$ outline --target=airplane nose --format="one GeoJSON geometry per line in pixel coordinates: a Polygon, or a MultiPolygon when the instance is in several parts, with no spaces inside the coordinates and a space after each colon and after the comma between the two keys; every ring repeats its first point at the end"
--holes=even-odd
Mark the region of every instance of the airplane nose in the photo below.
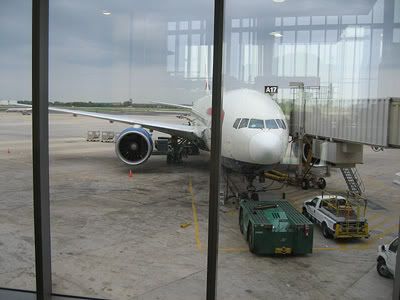
{"type": "Polygon", "coordinates": [[[279,136],[269,132],[265,133],[261,133],[256,135],[251,138],[249,148],[249,152],[251,160],[255,163],[260,164],[275,164],[280,162],[284,154],[283,148],[283,144],[279,136]]]}

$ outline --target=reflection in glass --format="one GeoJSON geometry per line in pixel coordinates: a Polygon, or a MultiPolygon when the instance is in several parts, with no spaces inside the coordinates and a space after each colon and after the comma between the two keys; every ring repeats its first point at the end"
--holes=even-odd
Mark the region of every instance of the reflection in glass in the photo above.
{"type": "Polygon", "coordinates": [[[396,23],[400,23],[400,0],[393,0],[395,1],[394,10],[394,22],[396,23]]]}

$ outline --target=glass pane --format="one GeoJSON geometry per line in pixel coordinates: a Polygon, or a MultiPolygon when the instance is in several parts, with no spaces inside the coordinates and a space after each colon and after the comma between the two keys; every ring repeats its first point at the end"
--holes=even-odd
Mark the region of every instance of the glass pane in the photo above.
{"type": "Polygon", "coordinates": [[[297,20],[297,25],[310,25],[310,17],[298,17],[297,20]]]}
{"type": "Polygon", "coordinates": [[[0,160],[0,287],[5,288],[29,290],[36,290],[35,273],[33,211],[32,178],[32,126],[31,109],[15,105],[17,102],[31,105],[31,90],[32,6],[31,1],[18,0],[20,1],[0,1],[0,8],[0,160]]]}
{"type": "Polygon", "coordinates": [[[208,193],[211,101],[210,94],[212,65],[213,15],[213,2],[200,2],[195,6],[179,3],[88,0],[50,1],[50,106],[61,110],[50,112],[50,164],[53,276],[54,292],[111,299],[164,298],[174,299],[177,294],[186,299],[205,297],[205,281],[196,279],[205,276],[208,205],[208,193]],[[66,114],[65,108],[75,112],[66,114]],[[192,288],[191,281],[197,282],[192,288]]]}
{"type": "Polygon", "coordinates": [[[352,1],[348,2],[320,0],[302,1],[277,1],[227,2],[225,41],[227,50],[224,62],[227,71],[224,78],[224,120],[232,130],[222,130],[222,153],[223,171],[221,193],[224,199],[220,212],[218,295],[221,299],[251,299],[255,298],[288,299],[318,299],[326,297],[351,299],[358,298],[391,298],[393,281],[380,281],[376,268],[378,247],[383,244],[388,245],[397,233],[400,196],[394,180],[400,182],[398,166],[400,150],[388,144],[386,130],[397,136],[399,124],[387,125],[398,113],[400,66],[399,0],[352,1]],[[232,123],[239,117],[250,118],[248,129],[256,120],[263,119],[268,130],[233,130],[232,123]],[[324,227],[313,211],[318,213],[325,210],[335,215],[336,224],[324,227]],[[240,22],[233,29],[232,18],[254,20],[255,27],[246,27],[240,22]],[[278,93],[265,93],[265,87],[278,86],[278,93]],[[293,238],[308,246],[300,251],[293,238]],[[356,186],[349,184],[355,177],[359,178],[356,186]],[[296,223],[289,219],[295,216],[302,222],[296,223]],[[347,282],[356,282],[350,287],[347,282]]]}

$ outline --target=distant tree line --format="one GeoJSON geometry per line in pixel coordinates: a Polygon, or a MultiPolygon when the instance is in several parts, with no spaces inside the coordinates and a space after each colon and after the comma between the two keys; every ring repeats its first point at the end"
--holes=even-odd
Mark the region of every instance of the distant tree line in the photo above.
{"type": "MultiPolygon", "coordinates": [[[[49,101],[49,105],[53,106],[66,107],[108,107],[121,108],[125,107],[142,108],[170,108],[171,106],[161,104],[149,103],[133,103],[132,101],[116,102],[91,102],[93,101],[85,102],[67,102],[53,101],[49,101]]],[[[33,101],[29,101],[21,100],[16,103],[31,105],[33,101]]]]}

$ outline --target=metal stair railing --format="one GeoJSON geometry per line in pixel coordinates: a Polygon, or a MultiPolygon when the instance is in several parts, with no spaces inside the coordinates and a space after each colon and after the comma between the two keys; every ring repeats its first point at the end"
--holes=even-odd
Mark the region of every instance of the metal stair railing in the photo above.
{"type": "Polygon", "coordinates": [[[350,192],[356,195],[362,195],[365,190],[365,187],[359,174],[356,168],[340,168],[341,172],[350,192]]]}

